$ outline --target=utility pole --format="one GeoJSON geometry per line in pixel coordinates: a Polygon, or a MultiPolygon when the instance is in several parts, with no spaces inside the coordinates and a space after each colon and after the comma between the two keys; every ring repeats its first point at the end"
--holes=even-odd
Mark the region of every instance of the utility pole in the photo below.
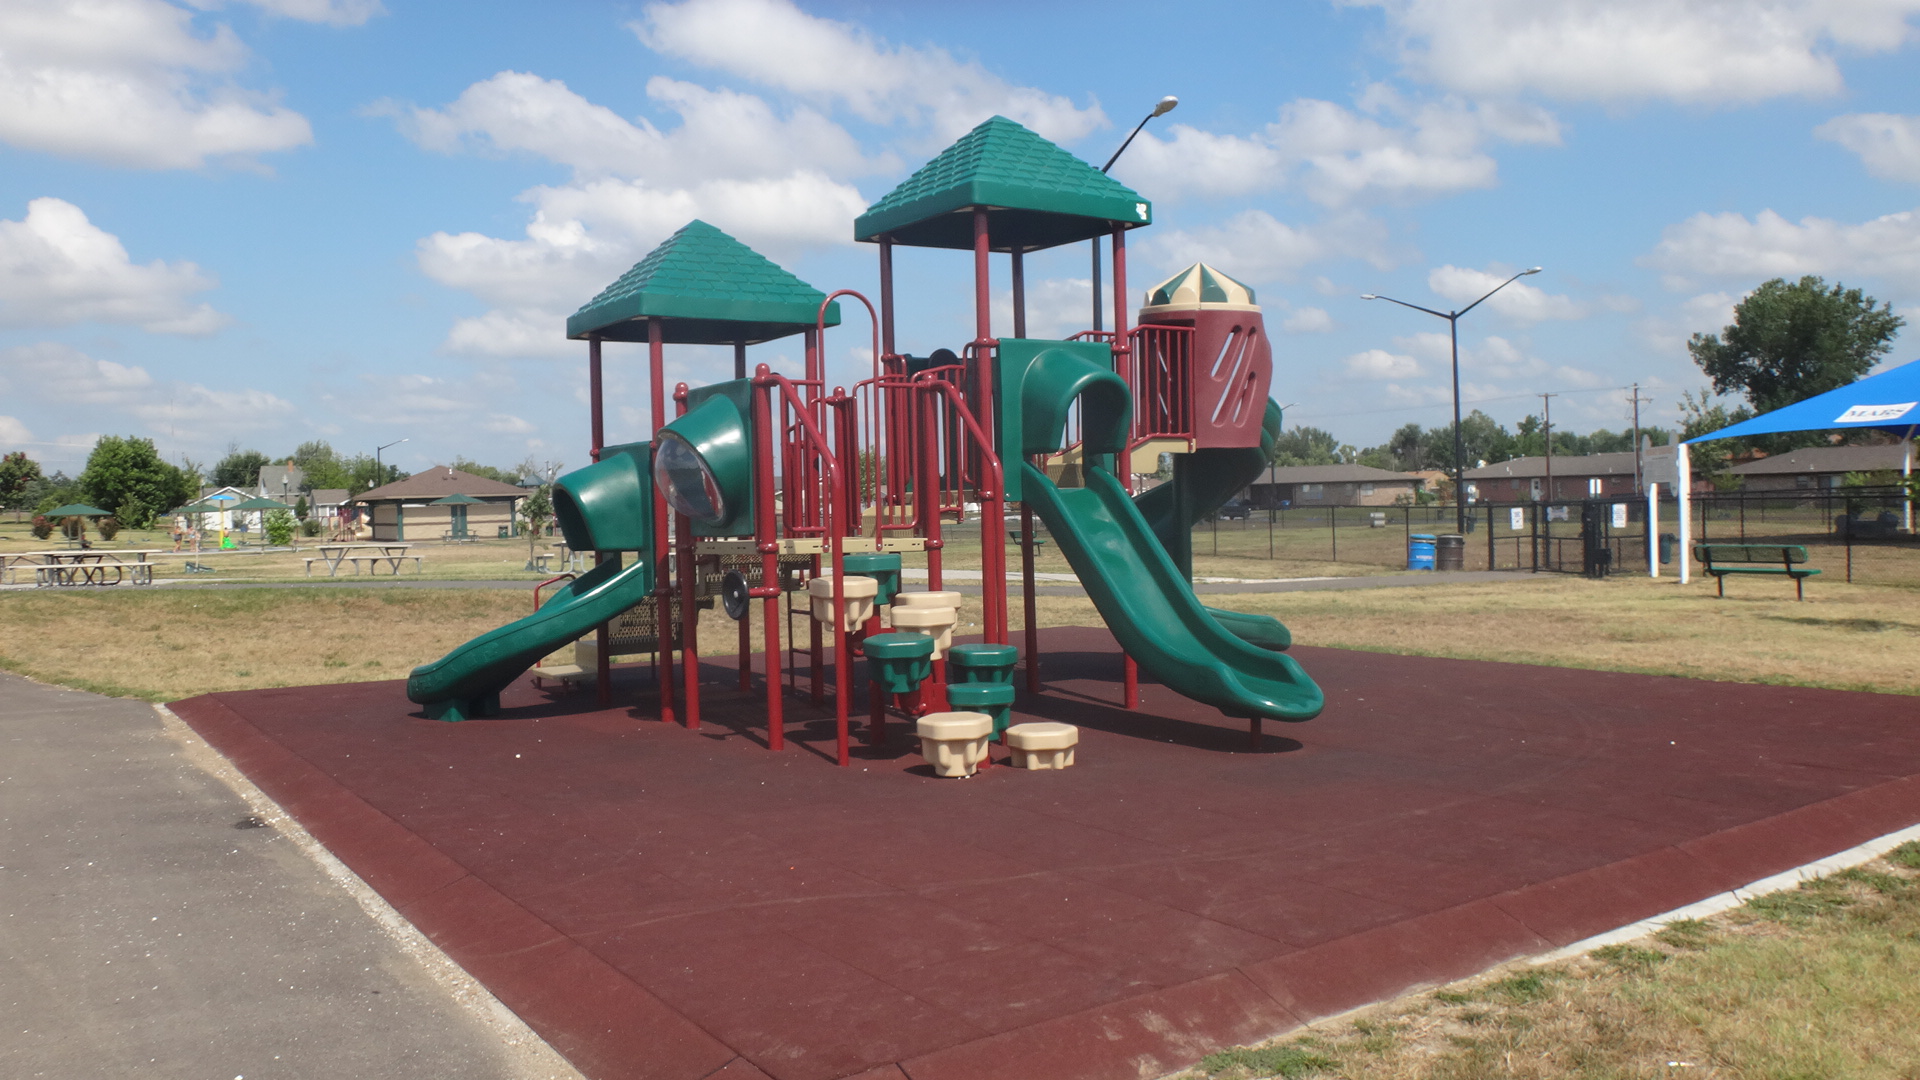
{"type": "Polygon", "coordinates": [[[1553,477],[1551,467],[1552,461],[1550,399],[1554,396],[1560,396],[1556,393],[1542,393],[1543,405],[1543,419],[1545,458],[1545,500],[1550,503],[1554,500],[1553,477]]]}
{"type": "Polygon", "coordinates": [[[1653,399],[1640,397],[1637,382],[1632,385],[1632,440],[1635,456],[1634,490],[1638,493],[1644,491],[1643,461],[1640,428],[1640,405],[1644,402],[1650,404],[1653,399]]]}

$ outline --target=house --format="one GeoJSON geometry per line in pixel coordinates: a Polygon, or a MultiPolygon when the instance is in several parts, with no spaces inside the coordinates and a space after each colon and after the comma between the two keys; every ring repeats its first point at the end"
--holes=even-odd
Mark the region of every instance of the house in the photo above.
{"type": "Polygon", "coordinates": [[[436,540],[455,530],[482,537],[496,536],[502,528],[512,531],[518,502],[529,494],[526,489],[443,466],[435,466],[401,480],[369,490],[347,504],[362,509],[371,520],[372,540],[397,542],[436,540]],[[480,500],[477,504],[459,505],[433,504],[453,494],[480,500]]]}
{"type": "Polygon", "coordinates": [[[288,460],[285,464],[262,466],[259,470],[257,495],[283,502],[291,507],[301,494],[305,484],[305,477],[299,466],[288,460]]]}
{"type": "Polygon", "coordinates": [[[1636,453],[1629,451],[1583,455],[1555,455],[1550,460],[1542,456],[1521,457],[1464,471],[1468,502],[1499,503],[1550,500],[1554,501],[1629,495],[1636,493],[1636,453]],[[1551,490],[1547,489],[1549,463],[1551,470],[1551,490]]]}
{"type": "Polygon", "coordinates": [[[1254,506],[1263,508],[1323,505],[1352,506],[1385,506],[1412,502],[1422,483],[1418,476],[1355,464],[1310,466],[1273,466],[1263,471],[1249,487],[1245,496],[1254,506]]]}
{"type": "Polygon", "coordinates": [[[1812,447],[1760,458],[1732,467],[1729,472],[1742,478],[1744,489],[1758,491],[1812,491],[1840,486],[1848,473],[1901,472],[1906,461],[1907,447],[1901,443],[1812,447]]]}
{"type": "MultiPolygon", "coordinates": [[[[244,531],[248,528],[257,525],[259,516],[257,512],[232,512],[224,511],[194,515],[199,518],[198,525],[205,531],[215,533],[230,531],[244,531]]],[[[254,492],[232,486],[209,486],[201,486],[196,503],[215,506],[232,506],[255,496],[254,492]]]]}

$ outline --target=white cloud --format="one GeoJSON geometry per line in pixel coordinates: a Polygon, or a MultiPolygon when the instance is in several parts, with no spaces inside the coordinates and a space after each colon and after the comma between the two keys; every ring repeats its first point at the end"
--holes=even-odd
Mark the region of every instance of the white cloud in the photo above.
{"type": "Polygon", "coordinates": [[[1837,143],[1858,156],[1870,174],[1885,179],[1920,183],[1920,117],[1881,113],[1840,115],[1815,128],[1814,135],[1837,143]]]}
{"type": "Polygon", "coordinates": [[[1920,6],[1916,0],[1751,0],[1733,5],[1721,0],[1345,0],[1355,6],[1380,6],[1399,37],[1402,58],[1413,73],[1457,93],[1494,98],[1530,92],[1573,101],[1622,102],[1657,99],[1700,104],[1749,103],[1785,95],[1832,95],[1844,89],[1836,52],[1873,53],[1897,49],[1913,35],[1908,19],[1920,6]]]}
{"type": "MultiPolygon", "coordinates": [[[[1091,281],[1087,278],[1050,278],[1026,281],[1026,333],[1029,338],[1054,340],[1087,329],[1091,322],[1091,281]]],[[[1010,337],[1013,332],[1011,289],[998,291],[993,298],[992,318],[995,328],[1010,337]]],[[[1110,306],[1110,282],[1103,282],[1103,305],[1110,306]]]]}
{"type": "Polygon", "coordinates": [[[1422,374],[1422,367],[1414,357],[1376,348],[1350,355],[1343,362],[1348,372],[1357,377],[1375,379],[1402,379],[1416,377],[1422,374]]]}
{"type": "Polygon", "coordinates": [[[1295,188],[1322,205],[1337,206],[1368,198],[1409,199],[1495,185],[1498,165],[1482,148],[1490,141],[1556,145],[1560,138],[1557,121],[1542,109],[1512,104],[1471,104],[1452,99],[1417,103],[1378,83],[1363,91],[1354,110],[1323,100],[1299,99],[1284,105],[1277,120],[1251,135],[1218,134],[1174,124],[1167,139],[1143,132],[1115,173],[1156,198],[1239,196],[1270,189],[1295,188]]]}
{"type": "Polygon", "coordinates": [[[92,224],[80,208],[55,197],[33,199],[22,221],[0,220],[0,326],[63,326],[87,321],[130,324],[158,333],[207,334],[226,324],[229,319],[206,304],[193,304],[192,295],[214,288],[217,283],[191,262],[134,264],[118,238],[92,224]]]}
{"type": "Polygon", "coordinates": [[[246,62],[247,50],[227,26],[218,26],[205,36],[195,33],[190,12],[161,0],[7,0],[0,13],[0,141],[33,150],[139,168],[199,168],[209,159],[240,159],[308,144],[313,139],[307,119],[264,95],[239,87],[229,77],[246,62]]]}
{"type": "MultiPolygon", "coordinates": [[[[1486,306],[1518,321],[1531,322],[1546,320],[1575,320],[1587,317],[1587,309],[1564,295],[1550,294],[1521,280],[1507,285],[1486,301],[1486,306]]],[[[1459,304],[1471,303],[1505,281],[1511,275],[1445,265],[1430,271],[1428,279],[1429,287],[1437,294],[1459,304]]]]}
{"type": "MultiPolygon", "coordinates": [[[[319,23],[335,26],[361,26],[374,16],[386,13],[381,0],[243,0],[273,15],[305,22],[319,23]]],[[[218,0],[189,0],[194,6],[206,9],[217,9],[221,6],[218,0]]]]}
{"type": "Polygon", "coordinates": [[[1005,115],[1056,141],[1073,141],[1107,124],[1097,104],[1080,108],[1064,97],[1008,83],[976,63],[959,60],[943,49],[890,44],[853,25],[807,14],[786,0],[687,0],[681,4],[652,4],[632,29],[653,50],[817,101],[837,103],[867,122],[925,124],[943,145],[993,114],[1005,115]]]}
{"type": "Polygon", "coordinates": [[[1190,230],[1172,230],[1149,237],[1140,246],[1148,262],[1170,271],[1203,261],[1233,276],[1255,282],[1293,279],[1304,266],[1329,258],[1358,257],[1383,270],[1395,264],[1385,224],[1375,218],[1350,213],[1308,226],[1294,227],[1279,221],[1264,210],[1247,210],[1221,224],[1190,230]]]}
{"type": "Polygon", "coordinates": [[[33,432],[14,416],[0,415],[0,448],[11,450],[35,443],[33,432]]]}
{"type": "Polygon", "coordinates": [[[570,349],[562,335],[563,318],[691,218],[702,218],[777,259],[808,249],[849,243],[852,221],[867,205],[857,189],[829,174],[861,174],[876,168],[847,133],[812,110],[796,109],[783,118],[758,97],[657,78],[648,83],[649,96],[680,114],[681,126],[665,133],[643,119],[634,123],[576,94],[559,81],[505,71],[470,87],[445,109],[382,108],[419,144],[438,151],[529,152],[574,169],[571,183],[533,188],[520,196],[536,208],[522,238],[498,238],[475,232],[432,234],[419,242],[417,253],[422,271],[441,284],[471,292],[496,309],[456,323],[443,346],[448,352],[481,357],[564,355],[570,349]]]}
{"type": "Polygon", "coordinates": [[[1854,225],[1811,216],[1794,223],[1768,209],[1750,219],[1738,213],[1699,213],[1664,230],[1661,241],[1641,262],[1669,273],[1669,287],[1687,287],[1687,274],[1740,278],[1793,277],[1806,274],[1882,276],[1908,289],[1920,288],[1920,211],[1902,211],[1854,225]]]}
{"type": "Polygon", "coordinates": [[[161,382],[142,367],[98,359],[63,343],[43,342],[0,351],[0,364],[16,378],[17,387],[48,403],[117,411],[152,424],[220,424],[226,431],[278,427],[297,411],[291,403],[267,391],[247,388],[217,389],[183,381],[161,382]]]}
{"type": "Polygon", "coordinates": [[[1289,312],[1282,323],[1283,329],[1290,333],[1326,333],[1334,330],[1334,323],[1329,313],[1324,309],[1316,307],[1302,307],[1289,312]]]}

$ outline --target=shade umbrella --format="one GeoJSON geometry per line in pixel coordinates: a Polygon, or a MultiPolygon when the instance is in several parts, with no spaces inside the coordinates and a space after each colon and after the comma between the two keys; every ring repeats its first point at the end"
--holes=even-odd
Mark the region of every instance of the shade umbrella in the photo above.
{"type": "MultiPolygon", "coordinates": [[[[472,505],[483,505],[486,501],[461,493],[455,493],[432,501],[427,505],[442,505],[462,508],[472,505]]],[[[464,509],[449,512],[456,527],[454,531],[455,535],[463,537],[467,535],[464,514],[464,509]]]]}
{"type": "Polygon", "coordinates": [[[225,509],[232,511],[248,511],[287,510],[291,511],[293,507],[279,501],[265,497],[252,497],[225,509]]]}
{"type": "Polygon", "coordinates": [[[111,516],[111,512],[88,505],[75,503],[62,506],[46,512],[46,516],[52,518],[81,517],[102,517],[111,516]]]}

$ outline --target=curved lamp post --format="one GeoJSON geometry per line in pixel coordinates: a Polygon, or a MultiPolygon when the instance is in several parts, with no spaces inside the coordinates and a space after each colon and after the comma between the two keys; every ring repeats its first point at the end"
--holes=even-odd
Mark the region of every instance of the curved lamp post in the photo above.
{"type": "Polygon", "coordinates": [[[384,450],[410,440],[406,438],[376,447],[376,487],[386,484],[381,455],[384,450]]]}
{"type": "MultiPolygon", "coordinates": [[[[1100,249],[1100,240],[1096,237],[1091,241],[1092,329],[1099,332],[1103,327],[1103,308],[1101,284],[1102,274],[1102,263],[1100,249]]],[[[1173,110],[1179,103],[1177,96],[1169,95],[1162,98],[1148,115],[1142,119],[1101,169],[1103,174],[1108,172],[1148,122],[1173,110]]]]}
{"type": "Polygon", "coordinates": [[[1449,312],[1444,312],[1377,294],[1363,294],[1360,298],[1364,300],[1385,300],[1447,320],[1450,325],[1455,476],[1456,526],[1459,533],[1464,534],[1466,530],[1465,490],[1464,477],[1465,458],[1461,425],[1461,407],[1457,323],[1459,318],[1520,277],[1539,273],[1544,268],[1536,266],[1515,274],[1464,308],[1449,312]]]}

